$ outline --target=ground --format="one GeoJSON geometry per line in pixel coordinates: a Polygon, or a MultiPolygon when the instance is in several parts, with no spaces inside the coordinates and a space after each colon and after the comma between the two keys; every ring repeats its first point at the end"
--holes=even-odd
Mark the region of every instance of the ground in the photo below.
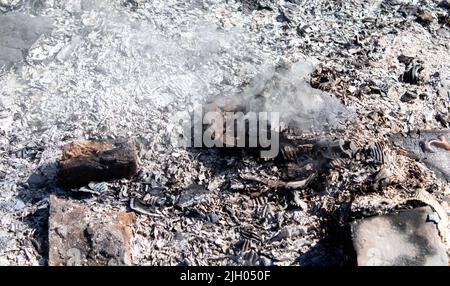
{"type": "MultiPolygon", "coordinates": [[[[449,197],[449,182],[389,142],[390,135],[418,130],[444,130],[449,123],[450,75],[450,26],[448,1],[387,0],[383,1],[274,1],[157,0],[153,1],[22,0],[0,0],[0,23],[31,16],[43,25],[25,25],[18,20],[14,32],[0,27],[0,110],[0,265],[48,265],[48,203],[50,195],[68,198],[95,209],[129,211],[129,199],[135,197],[150,201],[155,197],[176,198],[197,184],[209,191],[202,200],[182,209],[171,206],[154,207],[157,216],[138,215],[133,230],[132,263],[136,265],[219,265],[242,264],[309,265],[343,265],[351,262],[340,242],[339,230],[354,218],[391,211],[403,205],[413,189],[425,189],[442,201],[449,197]],[[354,143],[357,151],[349,158],[335,160],[325,168],[314,163],[321,155],[281,162],[260,160],[250,156],[224,154],[218,150],[196,150],[179,148],[172,139],[180,134],[179,120],[191,112],[197,104],[224,97],[249,102],[258,93],[267,99],[265,108],[280,112],[282,121],[296,131],[285,139],[296,144],[312,138],[340,139],[354,143]],[[61,188],[56,181],[57,164],[63,144],[82,139],[117,139],[130,139],[138,150],[139,172],[134,179],[109,182],[101,195],[84,194],[61,188]],[[306,165],[317,169],[319,178],[302,191],[288,192],[269,182],[304,178],[306,165]],[[403,58],[409,57],[422,68],[416,83],[406,83],[403,76],[408,67],[403,58]],[[381,165],[366,159],[366,152],[375,141],[380,144],[387,159],[381,165]],[[407,90],[418,96],[406,102],[402,98],[407,90]],[[314,95],[325,99],[321,105],[310,100],[314,95]],[[10,46],[11,37],[22,44],[10,46]],[[293,174],[286,173],[293,166],[293,174]]],[[[448,152],[441,155],[448,167],[448,152]]]]}

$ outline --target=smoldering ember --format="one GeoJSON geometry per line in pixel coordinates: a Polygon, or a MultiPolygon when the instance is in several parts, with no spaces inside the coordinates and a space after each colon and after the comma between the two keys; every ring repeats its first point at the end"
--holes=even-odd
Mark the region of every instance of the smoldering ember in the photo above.
{"type": "Polygon", "coordinates": [[[449,265],[450,139],[450,2],[446,0],[288,0],[150,0],[0,0],[0,265],[127,265],[250,266],[449,265]],[[197,121],[193,115],[199,105],[203,114],[215,114],[197,121]],[[227,124],[230,113],[235,121],[227,124]]]}

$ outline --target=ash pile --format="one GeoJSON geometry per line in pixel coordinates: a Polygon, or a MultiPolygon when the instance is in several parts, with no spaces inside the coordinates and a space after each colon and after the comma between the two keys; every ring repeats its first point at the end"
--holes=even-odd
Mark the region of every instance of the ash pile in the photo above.
{"type": "MultiPolygon", "coordinates": [[[[449,127],[450,75],[450,3],[446,0],[324,1],[265,1],[261,0],[209,1],[158,1],[122,0],[108,1],[62,0],[50,1],[0,0],[0,265],[265,265],[447,265],[450,248],[448,237],[448,205],[450,193],[449,127]],[[180,121],[191,116],[198,105],[220,112],[279,112],[277,156],[262,159],[257,148],[181,148],[177,140],[187,135],[180,121]]],[[[238,139],[215,133],[215,139],[226,144],[238,139]]]]}

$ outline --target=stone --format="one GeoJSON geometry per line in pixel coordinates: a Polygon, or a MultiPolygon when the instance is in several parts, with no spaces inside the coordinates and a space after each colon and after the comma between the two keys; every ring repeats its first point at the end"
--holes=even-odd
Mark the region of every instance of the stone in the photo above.
{"type": "Polygon", "coordinates": [[[362,220],[356,221],[351,224],[353,243],[357,256],[357,261],[359,266],[448,266],[448,259],[445,248],[438,234],[436,224],[428,220],[428,217],[434,213],[429,206],[410,210],[406,210],[386,215],[367,218],[362,220]]]}
{"type": "Polygon", "coordinates": [[[51,196],[49,200],[50,207],[49,228],[49,266],[56,266],[74,265],[85,266],[127,265],[131,265],[131,250],[130,245],[132,237],[132,230],[130,226],[135,223],[135,214],[131,212],[94,211],[87,207],[71,201],[51,196]]]}
{"type": "Polygon", "coordinates": [[[130,178],[137,174],[137,159],[134,148],[128,143],[124,143],[103,141],[86,140],[88,141],[76,141],[68,144],[63,147],[63,156],[59,163],[58,177],[62,186],[70,188],[75,188],[84,186],[91,182],[99,182],[117,179],[130,178]]]}
{"type": "Polygon", "coordinates": [[[0,68],[4,67],[8,68],[23,59],[24,53],[28,51],[41,35],[48,33],[53,29],[52,21],[44,16],[33,17],[19,13],[9,13],[4,15],[0,15],[0,68]]]}

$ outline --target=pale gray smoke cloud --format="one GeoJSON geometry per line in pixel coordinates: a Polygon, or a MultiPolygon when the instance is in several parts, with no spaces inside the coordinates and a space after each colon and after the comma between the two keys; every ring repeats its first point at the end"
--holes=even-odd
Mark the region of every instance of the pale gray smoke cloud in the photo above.
{"type": "Polygon", "coordinates": [[[188,116],[196,104],[201,104],[209,99],[218,97],[241,98],[251,106],[250,110],[259,109],[257,101],[253,106],[252,95],[261,94],[267,99],[263,109],[280,113],[281,121],[289,121],[301,127],[323,128],[324,123],[333,123],[338,120],[338,112],[342,107],[337,101],[309,87],[304,78],[312,69],[304,64],[297,64],[285,71],[277,71],[273,68],[282,57],[272,50],[263,46],[257,33],[248,30],[249,22],[223,28],[220,20],[211,16],[217,13],[191,2],[153,1],[151,10],[146,8],[145,3],[135,12],[125,9],[120,1],[75,1],[48,1],[40,8],[43,15],[54,21],[54,29],[51,34],[42,36],[30,49],[26,59],[28,63],[20,71],[0,77],[1,89],[0,103],[10,102],[7,107],[8,113],[1,117],[13,128],[48,138],[57,144],[67,133],[76,138],[103,135],[118,137],[140,136],[145,138],[151,148],[169,143],[167,138],[180,132],[179,119],[188,116]],[[190,6],[187,14],[185,8],[177,9],[179,5],[190,6]],[[12,121],[15,113],[20,120],[12,121]]]}
{"type": "Polygon", "coordinates": [[[272,67],[267,68],[264,72],[259,75],[252,86],[245,91],[244,96],[249,108],[263,109],[267,111],[280,112],[280,120],[287,125],[297,128],[305,132],[319,132],[326,129],[339,127],[343,121],[350,118],[351,113],[342,105],[338,99],[330,94],[321,91],[317,89],[312,88],[309,82],[310,76],[314,69],[314,67],[309,61],[305,60],[293,64],[289,67],[276,69],[272,67]],[[261,99],[255,97],[255,95],[263,96],[265,100],[264,104],[260,106],[261,99]]]}

